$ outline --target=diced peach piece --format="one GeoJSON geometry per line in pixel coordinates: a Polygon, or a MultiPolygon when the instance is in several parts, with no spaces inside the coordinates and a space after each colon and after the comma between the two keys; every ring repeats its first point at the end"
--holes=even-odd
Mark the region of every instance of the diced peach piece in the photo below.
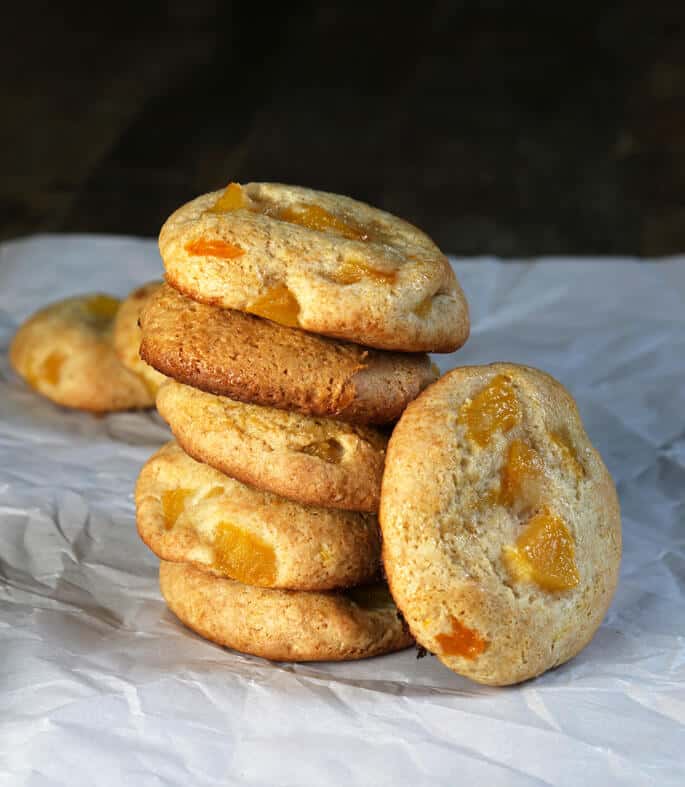
{"type": "Polygon", "coordinates": [[[450,620],[451,626],[451,632],[446,634],[439,634],[435,637],[440,647],[440,655],[447,656],[459,656],[473,661],[486,650],[488,643],[476,630],[468,627],[452,616],[450,620]]]}
{"type": "Polygon", "coordinates": [[[520,501],[522,497],[526,497],[530,491],[531,482],[535,482],[543,476],[544,469],[542,459],[536,450],[526,443],[520,440],[512,440],[507,451],[507,458],[501,474],[501,482],[498,503],[510,507],[520,501]]]}
{"type": "Polygon", "coordinates": [[[235,259],[244,255],[245,251],[239,246],[223,240],[217,239],[205,239],[201,238],[196,240],[188,242],[185,246],[186,251],[190,254],[196,256],[210,256],[222,259],[235,259]]]}
{"type": "Polygon", "coordinates": [[[503,556],[508,569],[516,580],[533,582],[546,591],[555,592],[569,590],[578,585],[580,580],[578,569],[575,559],[575,545],[573,537],[563,520],[547,508],[544,508],[530,519],[513,547],[505,548],[503,556]]]}
{"type": "Polygon", "coordinates": [[[281,284],[274,287],[258,298],[246,308],[251,313],[289,327],[299,327],[299,303],[287,286],[281,284]]]}
{"type": "Polygon", "coordinates": [[[242,187],[237,183],[231,182],[214,204],[208,211],[218,213],[224,213],[234,211],[246,207],[246,202],[242,187]]]}
{"type": "Polygon", "coordinates": [[[520,421],[520,406],[510,379],[504,375],[496,375],[491,382],[470,400],[464,403],[460,410],[460,419],[465,425],[468,438],[472,440],[481,447],[485,447],[496,432],[507,433],[520,421]]]}
{"type": "Polygon", "coordinates": [[[299,225],[315,231],[330,232],[352,240],[366,241],[370,235],[367,230],[353,222],[339,217],[335,215],[316,204],[302,204],[280,209],[275,216],[280,220],[299,225]]]}
{"type": "Polygon", "coordinates": [[[345,259],[334,274],[335,281],[341,284],[346,285],[357,283],[364,280],[369,280],[378,283],[382,283],[391,284],[395,282],[397,275],[395,271],[382,271],[367,265],[359,260],[345,259]]]}
{"type": "Polygon", "coordinates": [[[181,488],[177,488],[163,491],[161,497],[162,507],[166,528],[171,529],[174,525],[185,508],[187,499],[194,494],[196,490],[181,488]]]}
{"type": "Polygon", "coordinates": [[[246,584],[261,586],[272,586],[276,579],[276,556],[273,548],[257,536],[229,522],[221,522],[217,527],[214,544],[214,565],[219,571],[233,579],[246,584]]]}
{"type": "Polygon", "coordinates": [[[44,381],[53,386],[58,384],[60,379],[62,367],[67,357],[61,351],[53,351],[45,358],[41,365],[38,377],[43,379],[44,381]]]}

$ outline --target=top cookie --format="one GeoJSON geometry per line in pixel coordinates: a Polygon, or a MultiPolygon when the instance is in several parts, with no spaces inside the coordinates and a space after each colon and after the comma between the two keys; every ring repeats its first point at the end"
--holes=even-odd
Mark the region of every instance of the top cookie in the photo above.
{"type": "Polygon", "coordinates": [[[169,286],[163,286],[153,296],[140,317],[143,336],[140,351],[143,359],[166,375],[193,387],[240,401],[296,411],[306,415],[327,416],[355,423],[385,423],[397,419],[407,404],[437,376],[427,355],[381,352],[292,329],[242,312],[205,305],[184,297],[169,286]]]}
{"type": "Polygon", "coordinates": [[[457,369],[444,376],[408,407],[395,429],[387,451],[380,510],[384,565],[392,593],[416,640],[456,672],[483,683],[501,685],[522,681],[570,659],[588,643],[604,617],[617,583],[621,546],[620,513],[613,481],[587,436],[572,398],[558,382],[538,370],[507,364],[495,365],[457,369]]]}
{"type": "Polygon", "coordinates": [[[469,334],[468,304],[447,259],[427,235],[405,221],[348,197],[292,186],[268,183],[252,183],[241,186],[231,183],[225,192],[204,194],[175,211],[161,229],[159,244],[168,282],[192,299],[261,316],[282,324],[386,350],[450,352],[463,345],[469,334]]]}
{"type": "Polygon", "coordinates": [[[73,297],[48,305],[37,312],[21,325],[12,342],[9,353],[12,366],[34,389],[59,405],[98,413],[154,406],[154,398],[140,378],[120,363],[112,346],[112,328],[120,303],[116,298],[100,294],[73,297]]]}

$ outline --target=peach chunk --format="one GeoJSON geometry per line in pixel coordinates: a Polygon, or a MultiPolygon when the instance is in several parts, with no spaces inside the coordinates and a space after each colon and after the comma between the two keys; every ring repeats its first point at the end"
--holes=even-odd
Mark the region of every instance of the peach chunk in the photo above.
{"type": "Polygon", "coordinates": [[[94,295],[86,300],[85,307],[90,316],[100,321],[110,321],[115,317],[120,305],[120,301],[113,297],[105,295],[94,295]]]}
{"type": "Polygon", "coordinates": [[[65,354],[59,351],[53,351],[43,360],[38,377],[51,385],[57,385],[59,382],[63,365],[66,359],[65,354]]]}
{"type": "Polygon", "coordinates": [[[273,586],[277,576],[275,552],[271,546],[255,535],[229,522],[220,522],[217,526],[214,544],[214,565],[219,571],[233,579],[246,584],[261,586],[273,586]]]}
{"type": "Polygon", "coordinates": [[[534,448],[521,440],[512,440],[508,449],[506,463],[502,469],[500,490],[497,503],[510,507],[530,494],[530,486],[543,476],[544,470],[542,459],[534,448]]]}
{"type": "Polygon", "coordinates": [[[170,530],[175,524],[185,507],[187,499],[194,494],[196,490],[179,488],[164,491],[161,496],[162,508],[164,516],[165,527],[170,530]]]}
{"type": "Polygon", "coordinates": [[[245,251],[239,246],[223,240],[217,239],[206,239],[200,238],[186,243],[185,248],[188,253],[195,256],[210,256],[222,259],[235,259],[244,255],[245,251]]]}
{"type": "Polygon", "coordinates": [[[452,631],[447,634],[437,634],[436,639],[440,647],[440,655],[447,656],[460,656],[469,660],[473,660],[479,656],[486,650],[488,643],[476,630],[468,627],[452,616],[450,620],[452,631]]]}
{"type": "Polygon", "coordinates": [[[258,316],[266,318],[280,324],[291,327],[299,327],[299,303],[287,286],[281,284],[272,288],[254,301],[247,307],[247,311],[258,316]]]}
{"type": "Polygon", "coordinates": [[[241,186],[237,183],[231,182],[214,204],[209,210],[211,212],[220,213],[231,212],[246,207],[246,200],[241,186]]]}
{"type": "Polygon", "coordinates": [[[510,379],[504,375],[496,375],[490,383],[471,399],[464,403],[461,408],[459,417],[466,427],[467,437],[482,447],[486,446],[494,434],[499,431],[505,433],[511,430],[520,420],[520,407],[510,379]]]}
{"type": "Polygon", "coordinates": [[[552,592],[568,590],[578,585],[580,580],[579,574],[575,559],[575,545],[573,537],[563,520],[545,507],[531,518],[518,538],[514,547],[505,547],[503,556],[508,569],[516,580],[533,582],[544,590],[552,592]]]}
{"type": "Polygon", "coordinates": [[[369,235],[368,231],[351,221],[343,219],[333,214],[316,204],[302,204],[280,209],[275,216],[280,220],[299,225],[315,231],[330,232],[352,240],[368,240],[369,235]]]}
{"type": "Polygon", "coordinates": [[[346,259],[341,264],[335,273],[334,278],[336,282],[345,285],[357,283],[363,280],[369,280],[378,283],[384,283],[391,284],[395,282],[397,275],[395,271],[382,271],[367,265],[361,261],[346,259]]]}
{"type": "Polygon", "coordinates": [[[312,443],[299,449],[299,451],[308,455],[316,457],[326,462],[333,464],[338,464],[341,460],[344,453],[344,450],[341,444],[333,438],[312,443]]]}

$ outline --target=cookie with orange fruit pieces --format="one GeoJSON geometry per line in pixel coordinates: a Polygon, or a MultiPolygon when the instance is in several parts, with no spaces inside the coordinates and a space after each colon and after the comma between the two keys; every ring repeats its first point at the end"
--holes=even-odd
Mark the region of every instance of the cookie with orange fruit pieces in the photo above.
{"type": "Polygon", "coordinates": [[[386,586],[380,583],[329,593],[275,590],[243,584],[227,578],[214,576],[187,565],[162,561],[160,568],[160,586],[162,594],[171,611],[187,626],[208,640],[242,652],[277,661],[348,661],[382,655],[410,647],[413,639],[402,622],[386,586]]]}
{"type": "Polygon", "coordinates": [[[67,298],[42,308],[21,324],[12,341],[9,354],[12,367],[34,390],[61,406],[98,413],[150,407],[154,405],[154,398],[141,378],[121,364],[115,352],[112,337],[114,321],[120,306],[120,300],[104,294],[91,294],[67,298]]]}
{"type": "Polygon", "coordinates": [[[307,506],[249,486],[187,456],[173,441],[154,454],[142,469],[137,482],[135,494],[137,527],[140,537],[157,556],[166,561],[187,563],[209,572],[255,586],[296,590],[327,590],[372,581],[380,570],[380,536],[376,515],[307,506]]]}
{"type": "Polygon", "coordinates": [[[611,476],[585,432],[574,400],[562,385],[540,370],[499,362],[488,366],[459,368],[447,373],[408,407],[396,427],[389,443],[382,487],[380,517],[383,539],[383,561],[391,592],[418,642],[454,671],[483,684],[506,685],[529,679],[572,658],[588,644],[604,617],[616,588],[621,554],[621,528],[619,504],[611,476]]]}
{"type": "Polygon", "coordinates": [[[225,190],[201,195],[171,214],[160,232],[159,245],[168,283],[194,300],[255,314],[281,324],[381,349],[409,352],[453,352],[466,341],[470,329],[467,301],[447,258],[425,233],[400,218],[345,196],[295,186],[272,183],[230,184],[225,190]]]}

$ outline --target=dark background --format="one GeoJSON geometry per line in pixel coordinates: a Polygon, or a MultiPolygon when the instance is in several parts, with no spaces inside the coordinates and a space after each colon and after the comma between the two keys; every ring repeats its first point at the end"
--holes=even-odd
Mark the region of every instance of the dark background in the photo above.
{"type": "Polygon", "coordinates": [[[427,230],[446,251],[464,254],[526,255],[552,253],[664,255],[685,250],[685,2],[474,3],[448,2],[353,4],[218,2],[187,0],[181,2],[13,4],[3,10],[1,62],[0,239],[39,231],[96,232],[155,235],[166,216],[183,201],[233,180],[280,180],[350,194],[402,215],[427,230]]]}

